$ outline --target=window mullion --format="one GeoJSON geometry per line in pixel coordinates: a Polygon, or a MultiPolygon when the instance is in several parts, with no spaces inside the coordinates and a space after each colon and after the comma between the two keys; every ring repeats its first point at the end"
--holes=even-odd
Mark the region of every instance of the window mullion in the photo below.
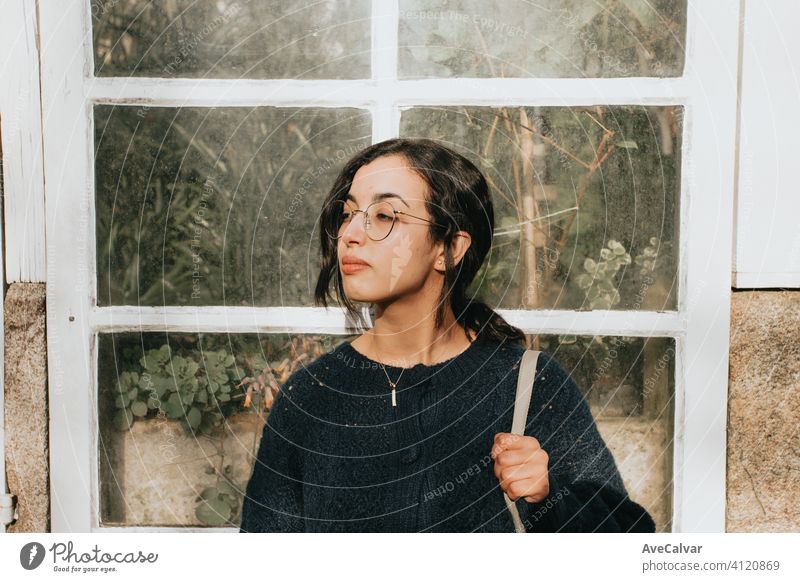
{"type": "Polygon", "coordinates": [[[373,79],[337,80],[257,79],[188,79],[128,78],[86,78],[86,99],[101,103],[141,105],[143,101],[149,104],[165,106],[243,106],[271,105],[286,106],[382,106],[385,112],[392,105],[542,105],[561,106],[630,104],[648,106],[686,103],[691,94],[691,88],[684,78],[662,79],[641,78],[633,79],[510,79],[506,78],[398,80],[394,75],[385,74],[390,65],[383,61],[395,52],[383,51],[384,59],[374,58],[376,68],[373,79]]]}
{"type": "Polygon", "coordinates": [[[228,80],[204,79],[111,78],[93,78],[86,80],[86,98],[96,103],[140,105],[144,102],[149,105],[181,107],[196,106],[250,106],[269,105],[280,106],[331,107],[336,106],[367,107],[377,98],[375,84],[370,80],[310,80],[276,79],[255,80],[245,79],[228,80]]]}
{"type": "Polygon", "coordinates": [[[621,311],[613,310],[574,311],[550,310],[513,310],[497,309],[498,313],[511,324],[530,334],[554,333],[574,335],[617,335],[643,337],[671,337],[683,334],[686,328],[686,321],[676,312],[621,311]]]}
{"type": "Polygon", "coordinates": [[[375,87],[373,107],[373,144],[397,136],[399,129],[399,116],[396,109],[395,100],[398,91],[397,84],[399,5],[398,0],[372,0],[372,76],[375,87]]]}
{"type": "MultiPolygon", "coordinates": [[[[239,307],[219,306],[195,307],[156,307],[118,306],[95,308],[92,314],[91,327],[94,332],[104,333],[126,331],[169,331],[220,333],[312,333],[330,334],[356,333],[356,322],[347,318],[345,311],[337,307],[326,308],[310,307],[239,307]]],[[[531,311],[498,309],[499,313],[511,324],[519,327],[527,333],[552,333],[576,335],[622,335],[642,337],[676,336],[685,332],[686,323],[676,312],[580,311],[535,310],[531,311]]]]}

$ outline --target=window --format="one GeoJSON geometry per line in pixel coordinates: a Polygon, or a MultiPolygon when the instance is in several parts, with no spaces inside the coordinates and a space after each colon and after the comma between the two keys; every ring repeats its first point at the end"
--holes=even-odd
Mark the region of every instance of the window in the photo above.
{"type": "Polygon", "coordinates": [[[496,244],[474,290],[576,376],[635,496],[648,495],[660,528],[675,531],[723,531],[729,274],[731,225],[738,2],[439,2],[431,0],[311,2],[183,1],[165,3],[100,1],[68,4],[46,0],[41,5],[45,159],[48,208],[49,301],[51,375],[65,374],[53,395],[54,531],[234,527],[263,417],[247,413],[258,405],[241,380],[265,385],[264,400],[288,373],[355,332],[341,311],[312,308],[319,202],[345,158],[369,143],[400,135],[436,137],[478,162],[491,181],[497,212],[496,244]]]}

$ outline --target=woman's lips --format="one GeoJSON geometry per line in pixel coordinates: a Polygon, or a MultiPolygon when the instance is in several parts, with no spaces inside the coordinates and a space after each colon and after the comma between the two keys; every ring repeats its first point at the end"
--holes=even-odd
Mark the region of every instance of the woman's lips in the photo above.
{"type": "Polygon", "coordinates": [[[341,265],[341,271],[345,274],[353,274],[363,270],[369,267],[369,265],[362,263],[354,263],[345,263],[341,265]]]}

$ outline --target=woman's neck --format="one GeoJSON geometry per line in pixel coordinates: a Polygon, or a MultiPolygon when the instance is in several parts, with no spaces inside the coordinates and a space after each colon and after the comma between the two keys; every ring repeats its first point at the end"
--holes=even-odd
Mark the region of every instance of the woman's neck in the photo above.
{"type": "Polygon", "coordinates": [[[417,364],[432,365],[456,356],[468,348],[475,335],[471,329],[469,338],[463,327],[454,317],[452,310],[447,308],[444,325],[441,329],[435,329],[433,314],[420,321],[412,321],[407,314],[392,313],[390,309],[378,310],[374,318],[372,328],[351,343],[354,348],[371,359],[387,365],[407,368],[417,364]]]}

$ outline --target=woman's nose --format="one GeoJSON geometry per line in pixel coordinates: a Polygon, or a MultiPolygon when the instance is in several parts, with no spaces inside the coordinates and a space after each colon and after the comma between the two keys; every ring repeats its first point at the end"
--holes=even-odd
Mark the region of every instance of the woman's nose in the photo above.
{"type": "Polygon", "coordinates": [[[366,230],[366,213],[362,212],[357,212],[346,226],[343,234],[342,235],[342,239],[345,244],[349,244],[351,242],[363,243],[367,237],[366,230]]]}

